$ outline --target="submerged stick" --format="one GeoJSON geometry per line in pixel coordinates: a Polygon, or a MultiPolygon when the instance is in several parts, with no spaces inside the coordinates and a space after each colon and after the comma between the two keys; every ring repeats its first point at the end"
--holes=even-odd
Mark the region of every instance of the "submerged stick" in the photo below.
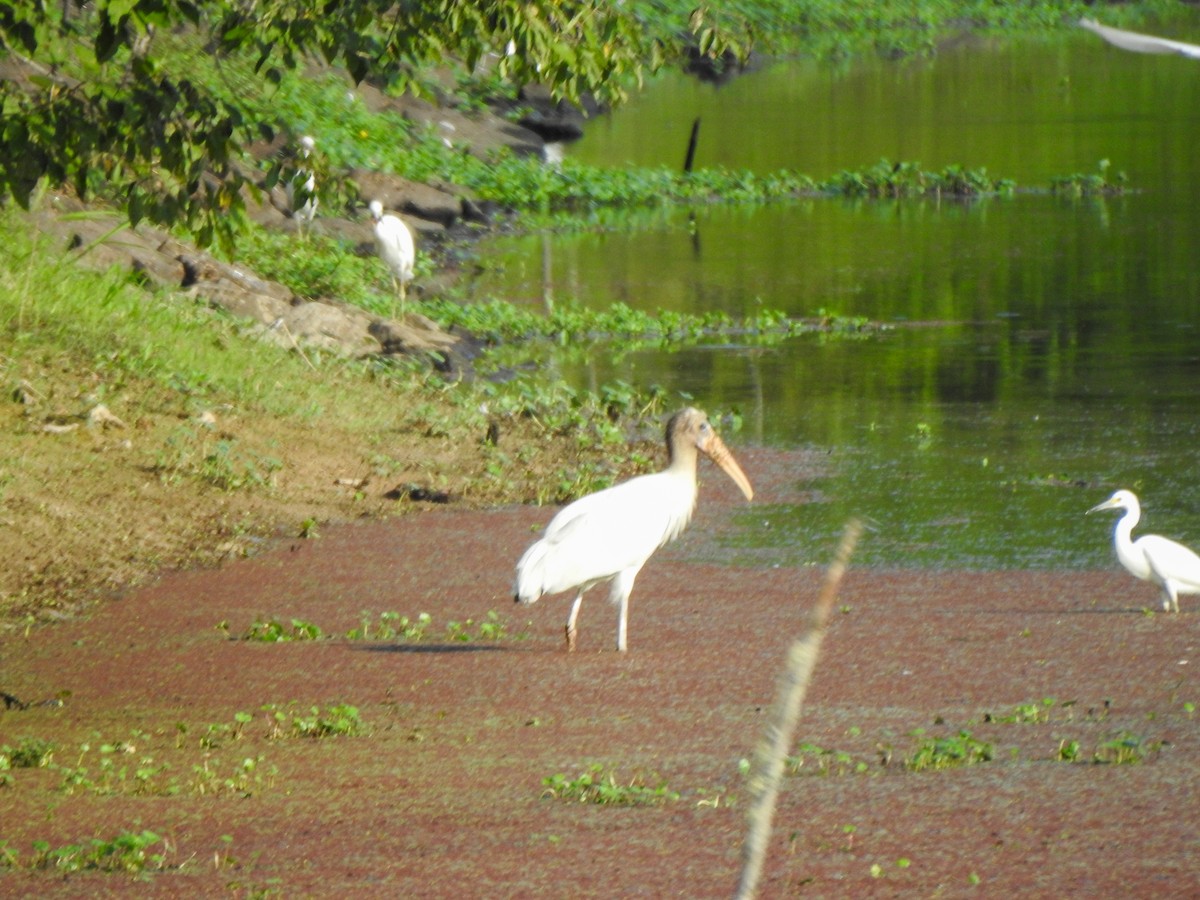
{"type": "Polygon", "coordinates": [[[700,125],[700,119],[698,116],[694,121],[691,130],[683,169],[684,173],[691,173],[693,169],[694,160],[698,142],[698,136],[700,125]]]}
{"type": "Polygon", "coordinates": [[[755,896],[762,871],[786,755],[791,743],[834,600],[862,528],[860,520],[851,519],[847,524],[834,560],[827,573],[806,631],[790,648],[786,667],[780,677],[776,701],[768,717],[764,736],[756,748],[749,778],[750,805],[747,813],[748,829],[742,852],[743,866],[736,898],[746,900],[755,896]]]}

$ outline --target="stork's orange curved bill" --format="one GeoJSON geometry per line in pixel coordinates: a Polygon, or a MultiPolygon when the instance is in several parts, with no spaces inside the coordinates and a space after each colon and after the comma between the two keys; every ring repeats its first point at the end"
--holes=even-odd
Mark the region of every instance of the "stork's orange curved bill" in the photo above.
{"type": "Polygon", "coordinates": [[[714,433],[703,450],[737,485],[748,501],[753,499],[753,489],[748,478],[721,439],[714,433]]]}

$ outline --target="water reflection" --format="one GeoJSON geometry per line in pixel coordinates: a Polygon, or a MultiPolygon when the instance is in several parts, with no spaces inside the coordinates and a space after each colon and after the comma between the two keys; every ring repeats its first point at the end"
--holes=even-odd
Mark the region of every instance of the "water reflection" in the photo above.
{"type": "Polygon", "coordinates": [[[543,303],[551,296],[601,307],[619,300],[637,308],[748,314],[761,306],[809,316],[821,309],[904,325],[870,342],[800,338],[778,347],[729,346],[632,353],[616,360],[607,346],[550,360],[571,381],[593,385],[614,378],[686,392],[711,409],[740,409],[747,427],[736,440],[828,450],[831,464],[818,483],[803,486],[823,501],[797,509],[764,505],[747,512],[732,551],[752,560],[823,561],[848,515],[867,515],[879,529],[859,546],[859,562],[969,566],[1111,566],[1108,524],[1083,519],[1083,512],[1120,485],[1140,491],[1150,528],[1200,544],[1200,469],[1197,465],[1200,296],[1200,153],[1200,65],[1190,60],[1128,55],[1085,39],[1017,45],[975,44],[930,61],[870,62],[834,70],[803,62],[758,73],[718,90],[676,77],[657,84],[631,108],[596,126],[575,153],[591,158],[677,165],[693,118],[705,120],[696,165],[722,164],[766,171],[786,165],[819,176],[891,157],[939,167],[956,162],[1044,186],[1052,176],[1093,170],[1102,157],[1128,172],[1139,192],[1110,199],[1067,200],[1039,194],[978,201],[875,202],[816,199],[771,206],[644,211],[618,224],[599,216],[592,231],[497,241],[478,291],[543,303]]]}

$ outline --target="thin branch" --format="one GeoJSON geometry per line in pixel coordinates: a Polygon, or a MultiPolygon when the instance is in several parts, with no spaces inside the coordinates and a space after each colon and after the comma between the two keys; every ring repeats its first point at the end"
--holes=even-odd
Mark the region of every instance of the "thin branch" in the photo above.
{"type": "Polygon", "coordinates": [[[847,524],[834,560],[828,570],[806,632],[790,647],[787,664],[779,679],[776,701],[768,717],[764,736],[756,748],[749,779],[751,800],[747,815],[748,829],[743,848],[743,868],[736,896],[737,900],[749,900],[755,896],[763,867],[786,755],[791,744],[804,699],[819,652],[821,642],[840,583],[863,527],[859,520],[851,519],[847,524]]]}

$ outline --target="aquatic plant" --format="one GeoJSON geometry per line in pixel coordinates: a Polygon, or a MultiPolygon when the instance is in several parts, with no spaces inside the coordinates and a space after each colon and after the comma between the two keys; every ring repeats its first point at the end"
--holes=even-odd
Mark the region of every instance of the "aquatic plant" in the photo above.
{"type": "Polygon", "coordinates": [[[784,759],[784,768],[789,774],[800,775],[838,776],[850,774],[862,774],[868,772],[869,766],[865,761],[856,758],[848,752],[831,750],[806,742],[799,745],[794,753],[784,759]]]}
{"type": "MultiPolygon", "coordinates": [[[[935,770],[968,765],[989,761],[993,758],[993,748],[991,744],[974,738],[968,731],[962,730],[956,734],[944,737],[923,739],[910,757],[905,760],[905,767],[915,772],[931,769],[935,770]]],[[[919,729],[913,734],[921,738],[924,734],[923,729],[919,729]]]]}
{"type": "Polygon", "coordinates": [[[543,797],[576,802],[604,805],[633,806],[657,805],[679,799],[679,793],[669,789],[664,781],[658,780],[651,786],[642,775],[635,775],[627,782],[619,781],[614,771],[598,763],[593,763],[578,778],[570,779],[560,773],[543,778],[543,797]]]}
{"type": "MultiPolygon", "coordinates": [[[[150,870],[161,870],[169,867],[169,860],[174,848],[167,840],[148,828],[138,832],[121,832],[109,839],[94,838],[86,844],[72,844],[55,847],[43,840],[33,841],[33,855],[24,865],[32,869],[51,869],[64,873],[92,870],[110,872],[141,873],[150,870]]],[[[15,854],[6,852],[4,856],[10,866],[18,865],[19,861],[15,854]]]]}
{"type": "Polygon", "coordinates": [[[1126,173],[1120,171],[1110,175],[1111,162],[1107,159],[1102,159],[1098,164],[1096,172],[1087,174],[1076,173],[1051,179],[1051,192],[1057,195],[1075,197],[1102,195],[1118,195],[1125,192],[1128,180],[1126,173]]]}

